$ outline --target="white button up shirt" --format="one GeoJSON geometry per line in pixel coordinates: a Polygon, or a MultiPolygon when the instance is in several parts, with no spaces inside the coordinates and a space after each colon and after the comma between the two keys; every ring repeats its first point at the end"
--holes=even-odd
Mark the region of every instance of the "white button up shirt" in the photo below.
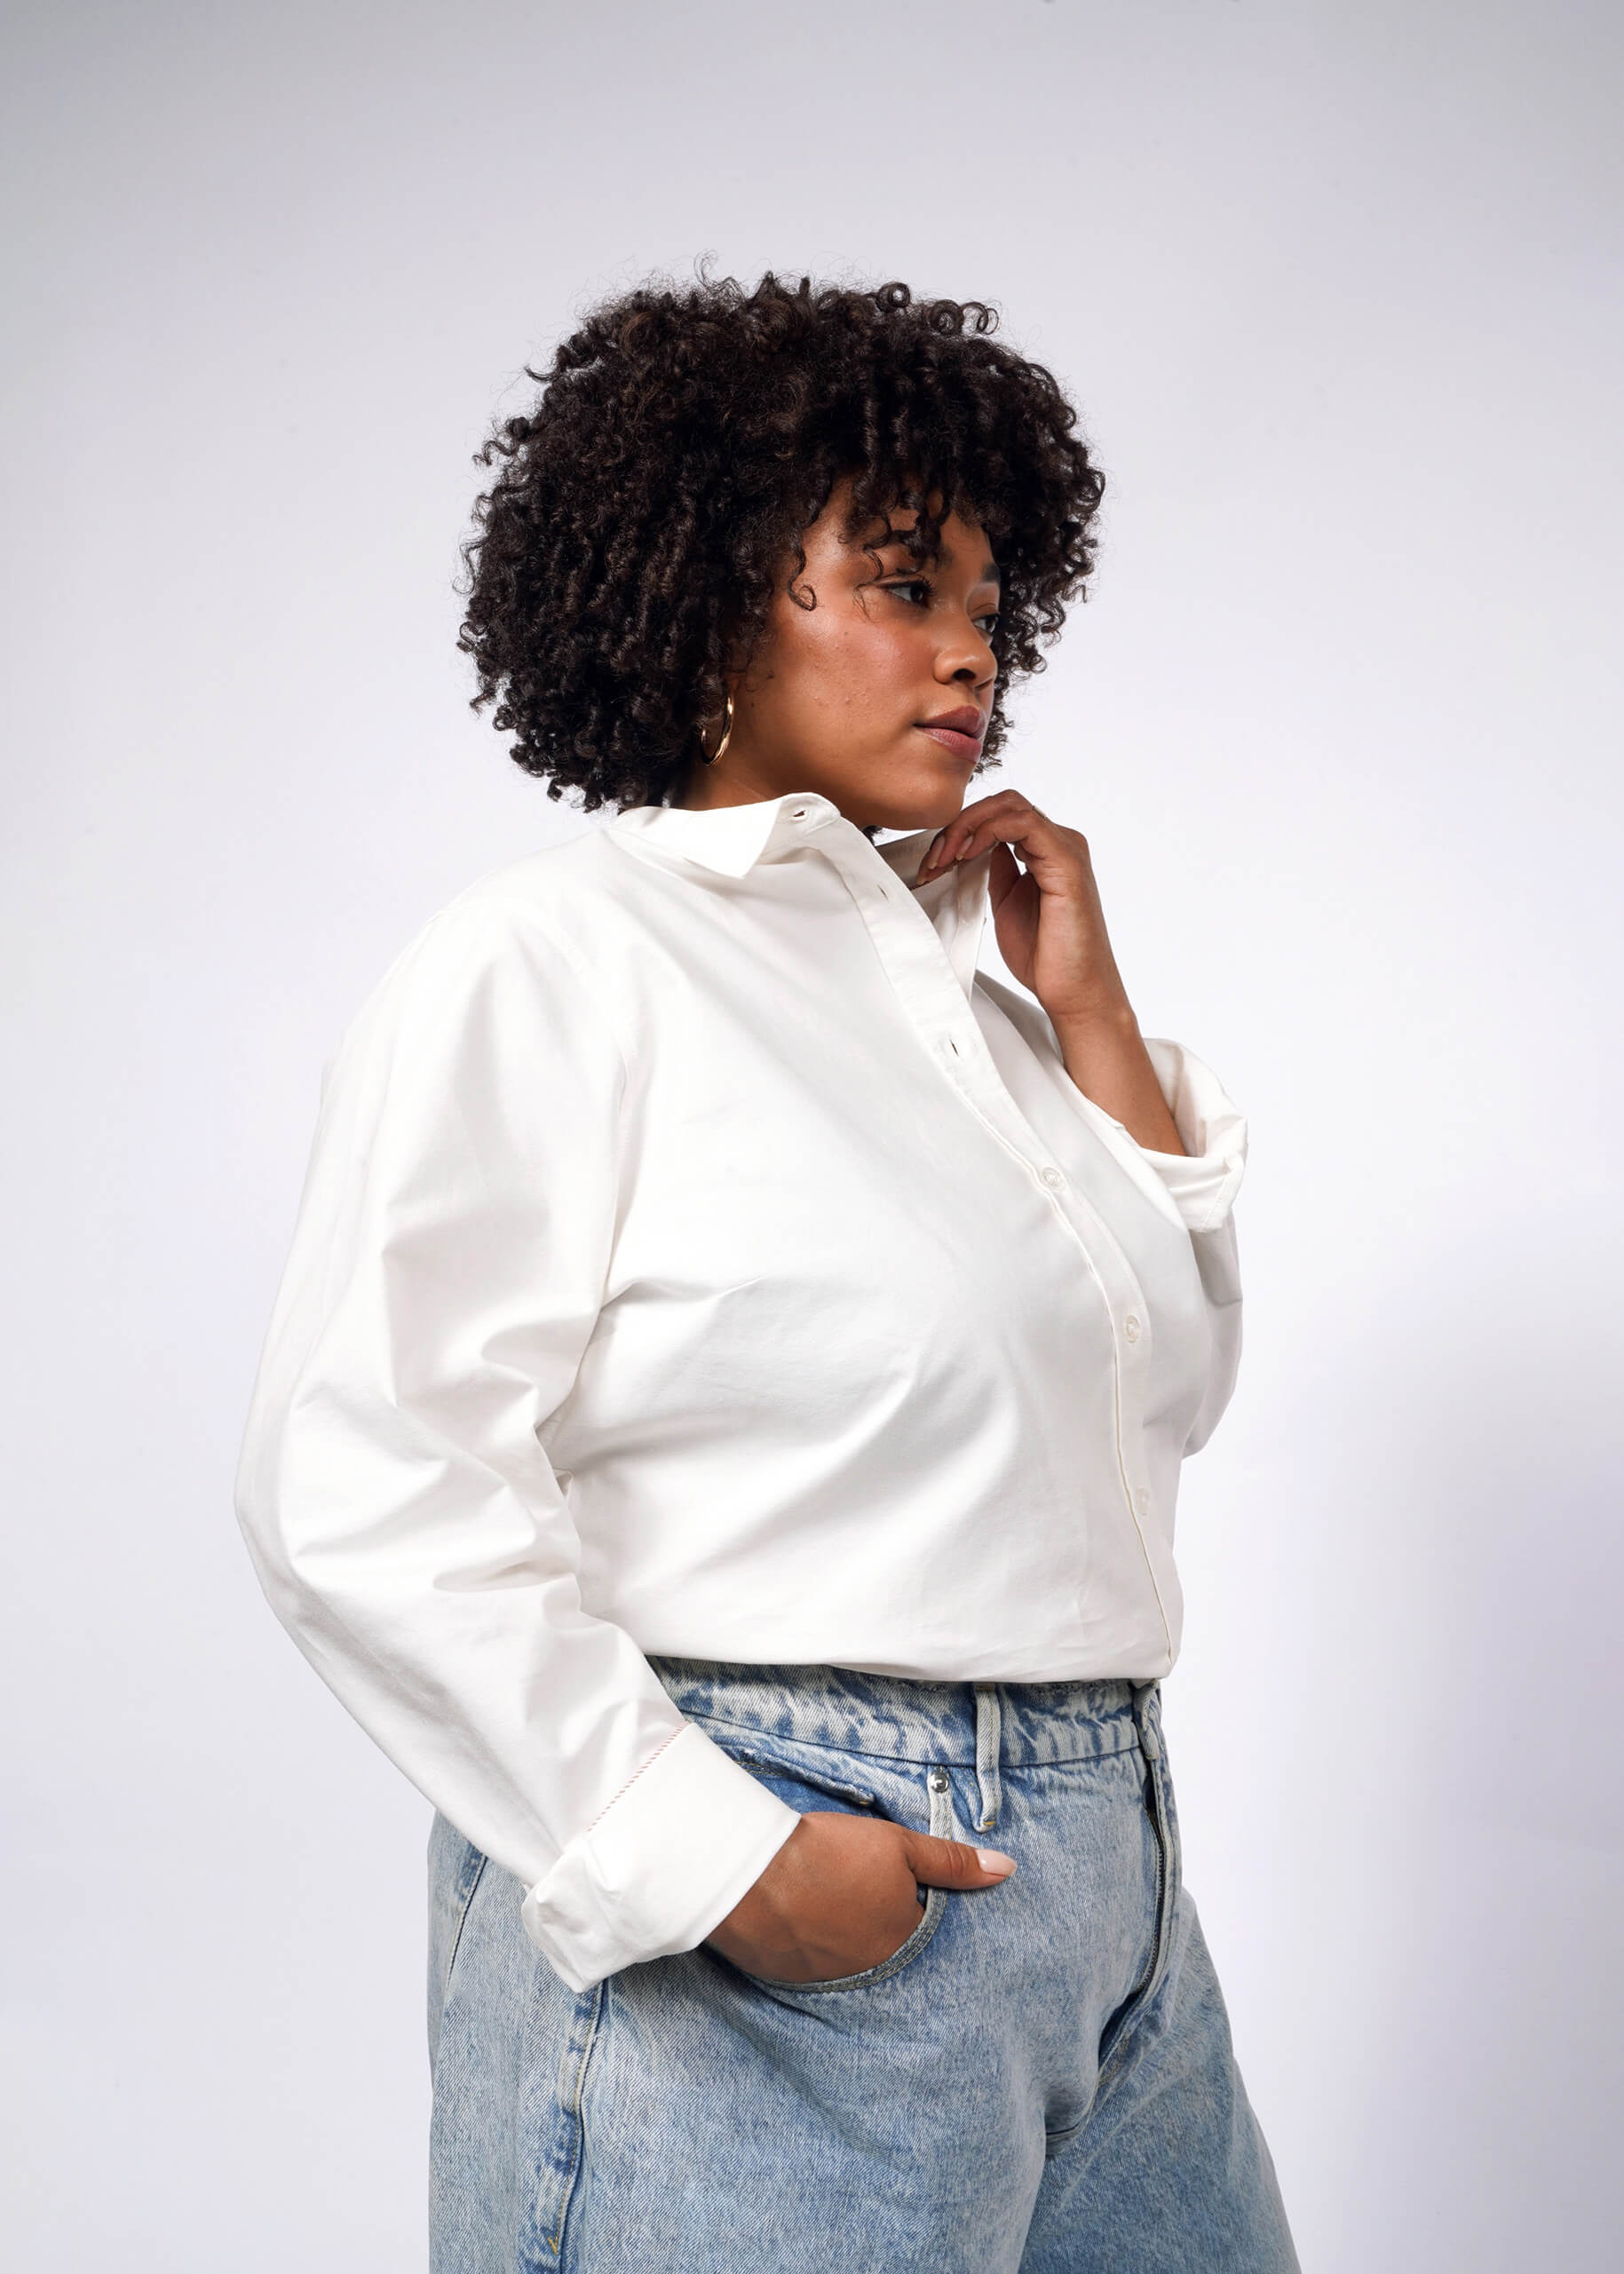
{"type": "Polygon", "coordinates": [[[1240,1336],[1232,1203],[1246,1155],[1245,1125],[1205,1066],[1170,1042],[1147,1046],[1189,1158],[1147,1153],[1070,1082],[1043,1010],[976,969],[987,906],[986,857],[914,888],[930,830],[876,846],[827,798],[804,794],[716,811],[641,807],[479,882],[426,925],[354,1018],[329,1071],[297,1229],[257,1379],[238,1480],[237,1510],[266,1595],[317,1671],[430,1800],[526,1889],[525,1929],[572,1987],[703,1940],[757,1879],[799,1818],[677,1713],[645,1653],[758,1663],[824,1663],[916,1678],[1025,1682],[1166,1674],[1179,1645],[1172,1521],[1181,1458],[1205,1441],[1231,1392],[1240,1336]]]}

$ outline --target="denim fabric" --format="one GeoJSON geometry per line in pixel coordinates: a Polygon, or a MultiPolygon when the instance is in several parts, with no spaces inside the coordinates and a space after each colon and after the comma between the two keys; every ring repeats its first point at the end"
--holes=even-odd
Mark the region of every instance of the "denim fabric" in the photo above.
{"type": "Polygon", "coordinates": [[[748,1975],[706,1948],[625,1969],[579,1996],[563,1985],[520,1929],[521,1888],[439,1818],[431,1842],[430,2039],[434,2076],[431,2223],[433,2274],[803,2274],[889,2269],[955,2274],[1272,2274],[1297,2267],[1270,2157],[1236,2070],[1223,1999],[1179,1868],[1178,1834],[1155,1685],[1113,1682],[986,1685],[925,1684],[823,1668],[741,1668],[657,1659],[654,1668],[685,1715],[799,1810],[850,1810],[1005,1849],[1019,1861],[1014,1878],[985,1894],[929,1893],[909,1940],[881,1967],[836,1982],[788,1986],[748,1975]]]}

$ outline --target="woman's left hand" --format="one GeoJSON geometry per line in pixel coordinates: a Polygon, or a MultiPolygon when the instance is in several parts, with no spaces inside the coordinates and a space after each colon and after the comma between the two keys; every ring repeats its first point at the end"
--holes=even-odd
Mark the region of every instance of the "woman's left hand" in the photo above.
{"type": "Polygon", "coordinates": [[[999,950],[1010,973],[1036,997],[1050,1018],[1071,1079],[1147,1148],[1176,1153],[1184,1151],[1158,1083],[1113,953],[1085,836],[1052,820],[1017,790],[1006,789],[966,806],[929,844],[915,881],[926,883],[957,863],[991,850],[988,885],[999,950]]]}

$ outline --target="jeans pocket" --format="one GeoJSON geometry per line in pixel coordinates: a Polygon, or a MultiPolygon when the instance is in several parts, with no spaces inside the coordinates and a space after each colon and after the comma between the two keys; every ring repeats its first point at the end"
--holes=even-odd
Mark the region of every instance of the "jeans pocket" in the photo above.
{"type": "Polygon", "coordinates": [[[1144,1989],[1146,2000],[1153,1996],[1166,1972],[1175,1932],[1182,1874],[1182,1852],[1169,1771],[1158,1715],[1155,1723],[1155,1752],[1146,1763],[1146,1801],[1159,1857],[1158,1900],[1154,1947],[1150,1977],[1144,1989]]]}
{"type": "Polygon", "coordinates": [[[428,1848],[429,1878],[428,1993],[427,2016],[431,2069],[437,2059],[440,2025],[467,1915],[487,1866],[487,1858],[441,1815],[435,1814],[428,1848]]]}
{"type": "MultiPolygon", "coordinates": [[[[935,1887],[925,1890],[919,1921],[899,1948],[878,1964],[849,1976],[809,1981],[788,1981],[761,1976],[740,1966],[734,1969],[745,1979],[778,1998],[820,1997],[872,1987],[893,1979],[913,1963],[932,1941],[942,1921],[947,1901],[947,1891],[935,1887]]],[[[932,1836],[955,1840],[960,1836],[955,1816],[950,1776],[945,1767],[932,1766],[923,1774],[927,1828],[932,1836]]],[[[796,1783],[813,1792],[830,1789],[826,1780],[817,1782],[785,1764],[757,1763],[741,1754],[734,1755],[794,1806],[796,1783]]],[[[870,1804],[882,1815],[877,1794],[870,1796],[870,1804]]]]}

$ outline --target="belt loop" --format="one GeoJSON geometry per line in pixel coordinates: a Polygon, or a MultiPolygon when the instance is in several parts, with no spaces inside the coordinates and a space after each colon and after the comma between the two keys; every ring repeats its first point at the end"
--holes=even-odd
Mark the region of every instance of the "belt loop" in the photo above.
{"type": "Polygon", "coordinates": [[[996,1684],[975,1684],[976,1711],[976,1762],[981,1812],[976,1829],[985,1832],[997,1825],[1002,1799],[1000,1772],[1002,1722],[1000,1700],[996,1684]]]}
{"type": "Polygon", "coordinates": [[[1158,1733],[1159,1712],[1158,1700],[1159,1680],[1134,1684],[1133,1709],[1140,1745],[1147,1762],[1160,1761],[1161,1750],[1158,1733]]]}

